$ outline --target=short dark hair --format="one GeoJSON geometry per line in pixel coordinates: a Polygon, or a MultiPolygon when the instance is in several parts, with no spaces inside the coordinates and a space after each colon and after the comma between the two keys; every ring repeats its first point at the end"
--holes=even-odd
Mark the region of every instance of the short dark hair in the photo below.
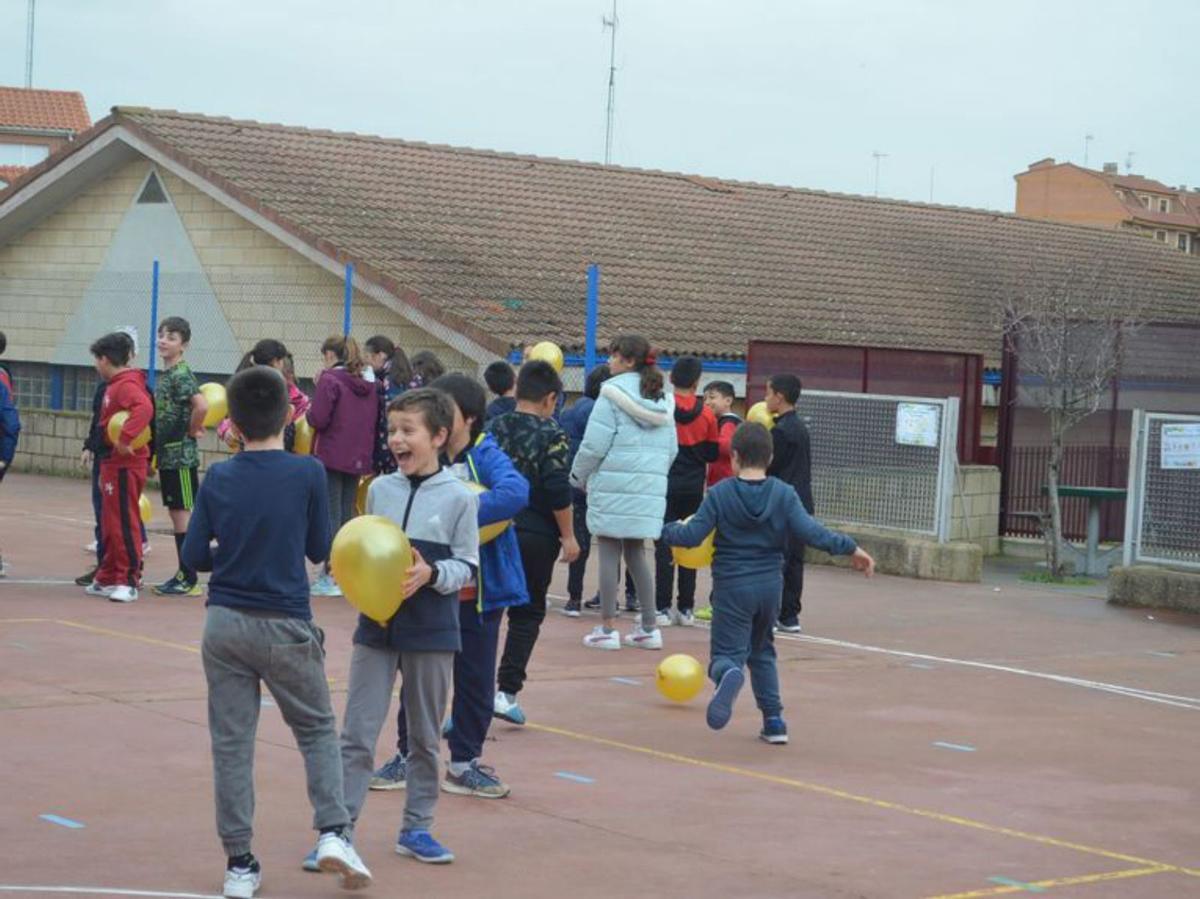
{"type": "Polygon", "coordinates": [[[745,422],[737,427],[731,440],[731,451],[738,455],[740,467],[767,468],[771,463],[773,452],[773,445],[770,433],[763,425],[753,422],[745,422]]]}
{"type": "Polygon", "coordinates": [[[487,398],[483,387],[478,381],[463,373],[452,372],[435,379],[430,385],[430,387],[444,392],[451,398],[464,418],[473,418],[470,435],[473,442],[483,429],[487,403],[487,398]]]}
{"type": "Polygon", "coordinates": [[[675,360],[670,372],[670,381],[676,388],[690,389],[695,387],[701,376],[703,369],[701,361],[697,356],[685,355],[675,360]]]}
{"type": "Polygon", "coordinates": [[[386,412],[419,412],[428,431],[433,435],[444,429],[448,435],[453,426],[454,417],[453,408],[453,401],[448,394],[440,390],[426,387],[409,390],[389,402],[386,412]]]}
{"type": "Polygon", "coordinates": [[[226,395],[230,419],[245,439],[252,441],[261,441],[280,434],[287,424],[291,409],[286,381],[280,372],[268,366],[252,366],[235,374],[226,385],[226,395]]]}
{"type": "Polygon", "coordinates": [[[368,353],[383,353],[387,356],[389,360],[394,353],[396,348],[394,342],[389,338],[384,335],[374,335],[366,340],[363,346],[368,353]]]}
{"type": "Polygon", "coordinates": [[[610,366],[606,363],[602,363],[594,367],[588,374],[585,380],[584,395],[585,396],[594,400],[598,398],[604,381],[608,380],[612,376],[610,366]]]}
{"type": "Polygon", "coordinates": [[[5,333],[2,331],[0,331],[0,354],[3,354],[6,349],[7,343],[7,339],[5,333]]]}
{"type": "Polygon", "coordinates": [[[191,333],[190,323],[184,318],[177,316],[172,316],[166,318],[161,321],[158,327],[158,335],[165,333],[174,333],[179,334],[184,344],[190,343],[191,333]]]}
{"type": "Polygon", "coordinates": [[[532,360],[522,365],[517,378],[516,399],[528,402],[540,402],[553,393],[561,395],[563,391],[563,385],[558,374],[550,363],[540,360],[532,360]]]}
{"type": "Polygon", "coordinates": [[[490,391],[498,396],[502,396],[513,388],[516,377],[511,365],[507,361],[497,360],[487,366],[484,372],[484,379],[490,391]]]}
{"type": "Polygon", "coordinates": [[[707,382],[703,389],[703,393],[713,392],[730,399],[734,399],[736,395],[734,387],[730,382],[718,380],[707,382]]]}
{"type": "Polygon", "coordinates": [[[428,350],[424,350],[413,355],[409,363],[414,377],[420,378],[423,384],[428,384],[445,373],[446,368],[436,354],[428,350]]]}
{"type": "Polygon", "coordinates": [[[134,353],[133,339],[123,332],[112,332],[102,336],[92,343],[89,349],[91,354],[98,359],[104,358],[117,367],[127,366],[134,353]]]}
{"type": "Polygon", "coordinates": [[[798,402],[802,389],[802,383],[800,377],[794,374],[785,373],[770,376],[768,383],[770,389],[784,398],[787,403],[794,405],[798,402]]]}

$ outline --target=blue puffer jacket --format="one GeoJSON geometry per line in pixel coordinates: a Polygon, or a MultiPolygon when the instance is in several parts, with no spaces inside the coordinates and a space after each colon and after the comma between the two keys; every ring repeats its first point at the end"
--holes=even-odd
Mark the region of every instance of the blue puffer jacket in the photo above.
{"type": "Polygon", "coordinates": [[[631,539],[656,539],[660,535],[666,509],[667,475],[678,449],[672,397],[652,401],[640,396],[640,376],[635,372],[627,372],[606,381],[593,408],[571,471],[572,484],[588,493],[587,527],[594,535],[631,539]]]}
{"type": "MultiPolygon", "coordinates": [[[[466,453],[466,472],[470,480],[488,488],[487,492],[480,494],[478,521],[480,526],[511,519],[529,504],[529,484],[490,434],[483,433],[466,453]]],[[[502,608],[528,604],[529,598],[515,530],[511,526],[493,540],[480,546],[480,563],[477,581],[479,610],[484,612],[502,608]]]]}

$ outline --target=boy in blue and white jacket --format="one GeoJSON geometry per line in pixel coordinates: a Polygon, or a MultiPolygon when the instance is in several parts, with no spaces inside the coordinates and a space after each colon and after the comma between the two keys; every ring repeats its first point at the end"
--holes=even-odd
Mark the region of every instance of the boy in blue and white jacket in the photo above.
{"type": "MultiPolygon", "coordinates": [[[[515,531],[511,526],[480,547],[480,565],[476,584],[459,592],[460,651],[454,659],[453,694],[449,734],[450,762],[442,787],[447,792],[486,798],[502,798],[511,792],[491,767],[479,764],[493,715],[499,633],[505,608],[528,604],[529,597],[515,531]]],[[[430,386],[447,394],[455,404],[455,421],[444,453],[453,474],[479,491],[479,527],[510,521],[528,505],[529,484],[489,434],[482,433],[488,403],[482,384],[467,375],[453,372],[435,379],[430,386]]],[[[405,709],[402,701],[397,723],[397,752],[372,778],[371,789],[388,790],[406,787],[408,743],[405,709]]]]}
{"type": "Polygon", "coordinates": [[[413,547],[414,562],[402,591],[406,599],[385,626],[360,615],[354,638],[341,747],[347,809],[353,822],[358,820],[372,775],[374,749],[389,706],[398,667],[402,676],[401,697],[405,708],[410,747],[405,811],[395,851],[425,862],[446,863],[454,858],[429,832],[438,795],[440,730],[450,687],[455,653],[460,649],[458,596],[476,577],[479,559],[476,495],[441,464],[441,456],[454,424],[454,403],[441,391],[423,388],[406,392],[388,404],[389,447],[397,459],[397,472],[374,479],[367,495],[366,513],[389,517],[405,530],[413,547]]]}

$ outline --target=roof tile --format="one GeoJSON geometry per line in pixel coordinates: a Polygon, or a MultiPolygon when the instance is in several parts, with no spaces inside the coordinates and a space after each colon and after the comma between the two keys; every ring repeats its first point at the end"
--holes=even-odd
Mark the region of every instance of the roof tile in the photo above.
{"type": "Polygon", "coordinates": [[[79,132],[87,130],[92,125],[82,93],[75,92],[0,86],[0,127],[11,127],[79,132]]]}

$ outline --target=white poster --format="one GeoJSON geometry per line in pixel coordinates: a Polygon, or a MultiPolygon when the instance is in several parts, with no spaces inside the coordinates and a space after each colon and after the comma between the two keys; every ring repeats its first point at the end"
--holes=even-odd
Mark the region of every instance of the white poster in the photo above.
{"type": "Polygon", "coordinates": [[[912,403],[901,403],[897,406],[896,429],[895,439],[897,444],[929,447],[937,447],[939,438],[939,407],[935,405],[912,403]]]}
{"type": "Polygon", "coordinates": [[[1163,423],[1161,433],[1161,453],[1160,468],[1165,469],[1189,469],[1200,470],[1200,423],[1177,423],[1173,424],[1163,423]]]}

